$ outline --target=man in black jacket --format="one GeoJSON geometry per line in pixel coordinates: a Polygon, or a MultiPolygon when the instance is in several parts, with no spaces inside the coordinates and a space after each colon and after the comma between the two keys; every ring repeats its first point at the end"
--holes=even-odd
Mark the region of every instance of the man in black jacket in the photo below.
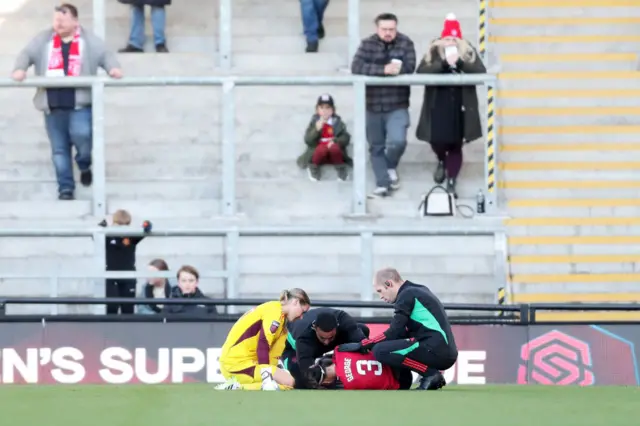
{"type": "Polygon", "coordinates": [[[390,268],[377,271],[374,281],[374,289],[385,302],[394,304],[395,312],[389,328],[383,333],[370,339],[366,339],[354,345],[346,345],[337,349],[341,351],[372,351],[376,360],[391,367],[408,369],[421,375],[419,390],[435,390],[447,385],[440,371],[448,369],[454,365],[458,356],[458,352],[453,333],[442,303],[427,287],[403,280],[397,270],[390,268]]]}
{"type": "MultiPolygon", "coordinates": [[[[409,108],[410,86],[369,86],[366,90],[366,133],[370,148],[371,163],[376,181],[376,188],[370,196],[383,197],[388,195],[390,190],[399,188],[399,177],[396,169],[407,145],[407,131],[410,124],[408,108],[409,108]]],[[[391,77],[403,74],[413,74],[416,67],[416,54],[414,44],[409,37],[397,31],[397,17],[389,12],[378,16],[375,20],[377,32],[362,41],[353,59],[351,67],[352,74],[382,77],[391,77]]]]}
{"type": "Polygon", "coordinates": [[[282,357],[283,367],[289,371],[296,380],[296,388],[305,389],[305,382],[304,375],[300,372],[305,372],[314,364],[315,360],[324,354],[333,350],[339,345],[345,343],[359,342],[367,338],[370,332],[366,325],[357,323],[349,314],[341,310],[329,308],[319,308],[308,311],[303,318],[288,325],[289,332],[282,357]]]}

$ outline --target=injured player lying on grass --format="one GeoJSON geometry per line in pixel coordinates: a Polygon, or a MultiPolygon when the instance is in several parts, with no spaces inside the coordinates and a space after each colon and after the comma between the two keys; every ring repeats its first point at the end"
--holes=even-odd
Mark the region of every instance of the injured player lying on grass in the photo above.
{"type": "Polygon", "coordinates": [[[374,390],[409,390],[413,383],[413,375],[409,369],[395,369],[376,360],[371,353],[341,352],[334,352],[332,356],[326,356],[317,360],[307,373],[307,380],[310,389],[374,390]]]}

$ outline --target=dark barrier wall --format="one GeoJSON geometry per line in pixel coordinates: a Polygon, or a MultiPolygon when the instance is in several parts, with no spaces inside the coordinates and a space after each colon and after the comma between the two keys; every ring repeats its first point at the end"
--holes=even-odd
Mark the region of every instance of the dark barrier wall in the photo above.
{"type": "MultiPolygon", "coordinates": [[[[216,323],[39,323],[5,323],[0,329],[0,384],[37,383],[73,384],[78,383],[109,383],[116,384],[139,383],[153,383],[221,382],[217,358],[230,324],[216,323]]],[[[464,384],[520,383],[567,385],[639,385],[637,358],[640,354],[640,325],[587,325],[553,326],[457,325],[453,328],[460,353],[457,364],[445,373],[448,383],[464,384]]],[[[383,331],[387,325],[370,324],[373,334],[383,331]]]]}

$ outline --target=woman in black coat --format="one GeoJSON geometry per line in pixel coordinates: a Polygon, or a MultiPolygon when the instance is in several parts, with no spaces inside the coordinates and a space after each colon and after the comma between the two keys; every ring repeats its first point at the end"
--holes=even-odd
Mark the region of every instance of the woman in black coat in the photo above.
{"type": "MultiPolygon", "coordinates": [[[[440,184],[446,180],[447,190],[457,198],[456,181],[461,169],[463,161],[462,149],[464,144],[483,137],[477,95],[475,86],[426,86],[423,103],[416,135],[418,139],[429,143],[438,159],[438,165],[434,175],[435,183],[440,184]]],[[[461,74],[486,73],[486,69],[476,51],[469,42],[462,38],[459,22],[450,14],[445,22],[441,37],[433,41],[417,69],[416,73],[443,74],[461,74]]]]}
{"type": "Polygon", "coordinates": [[[121,3],[131,5],[131,25],[129,41],[126,47],[118,51],[122,53],[140,53],[144,51],[145,35],[145,6],[150,6],[151,10],[150,18],[153,30],[153,35],[156,52],[161,53],[168,53],[165,34],[166,18],[165,7],[171,5],[171,0],[117,0],[121,3]]]}

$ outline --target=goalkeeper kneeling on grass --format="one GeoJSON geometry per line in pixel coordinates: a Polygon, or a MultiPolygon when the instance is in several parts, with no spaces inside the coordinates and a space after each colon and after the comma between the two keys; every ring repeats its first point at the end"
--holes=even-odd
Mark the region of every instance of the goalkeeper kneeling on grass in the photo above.
{"type": "Polygon", "coordinates": [[[408,370],[418,373],[421,377],[418,390],[435,390],[447,385],[441,371],[447,370],[455,364],[458,353],[451,327],[442,303],[427,287],[403,280],[397,270],[388,268],[376,272],[374,280],[374,289],[385,302],[394,304],[395,312],[390,327],[383,333],[370,339],[365,339],[360,343],[340,345],[337,350],[341,352],[367,352],[371,350],[373,357],[381,363],[396,368],[408,370]]]}
{"type": "Polygon", "coordinates": [[[277,367],[278,360],[283,352],[287,335],[287,329],[286,324],[302,317],[309,310],[310,302],[308,295],[304,290],[297,288],[283,291],[278,301],[264,303],[245,313],[232,327],[223,346],[219,360],[221,373],[227,381],[216,388],[220,390],[270,390],[289,389],[293,387],[295,383],[293,377],[287,371],[277,367]]]}

